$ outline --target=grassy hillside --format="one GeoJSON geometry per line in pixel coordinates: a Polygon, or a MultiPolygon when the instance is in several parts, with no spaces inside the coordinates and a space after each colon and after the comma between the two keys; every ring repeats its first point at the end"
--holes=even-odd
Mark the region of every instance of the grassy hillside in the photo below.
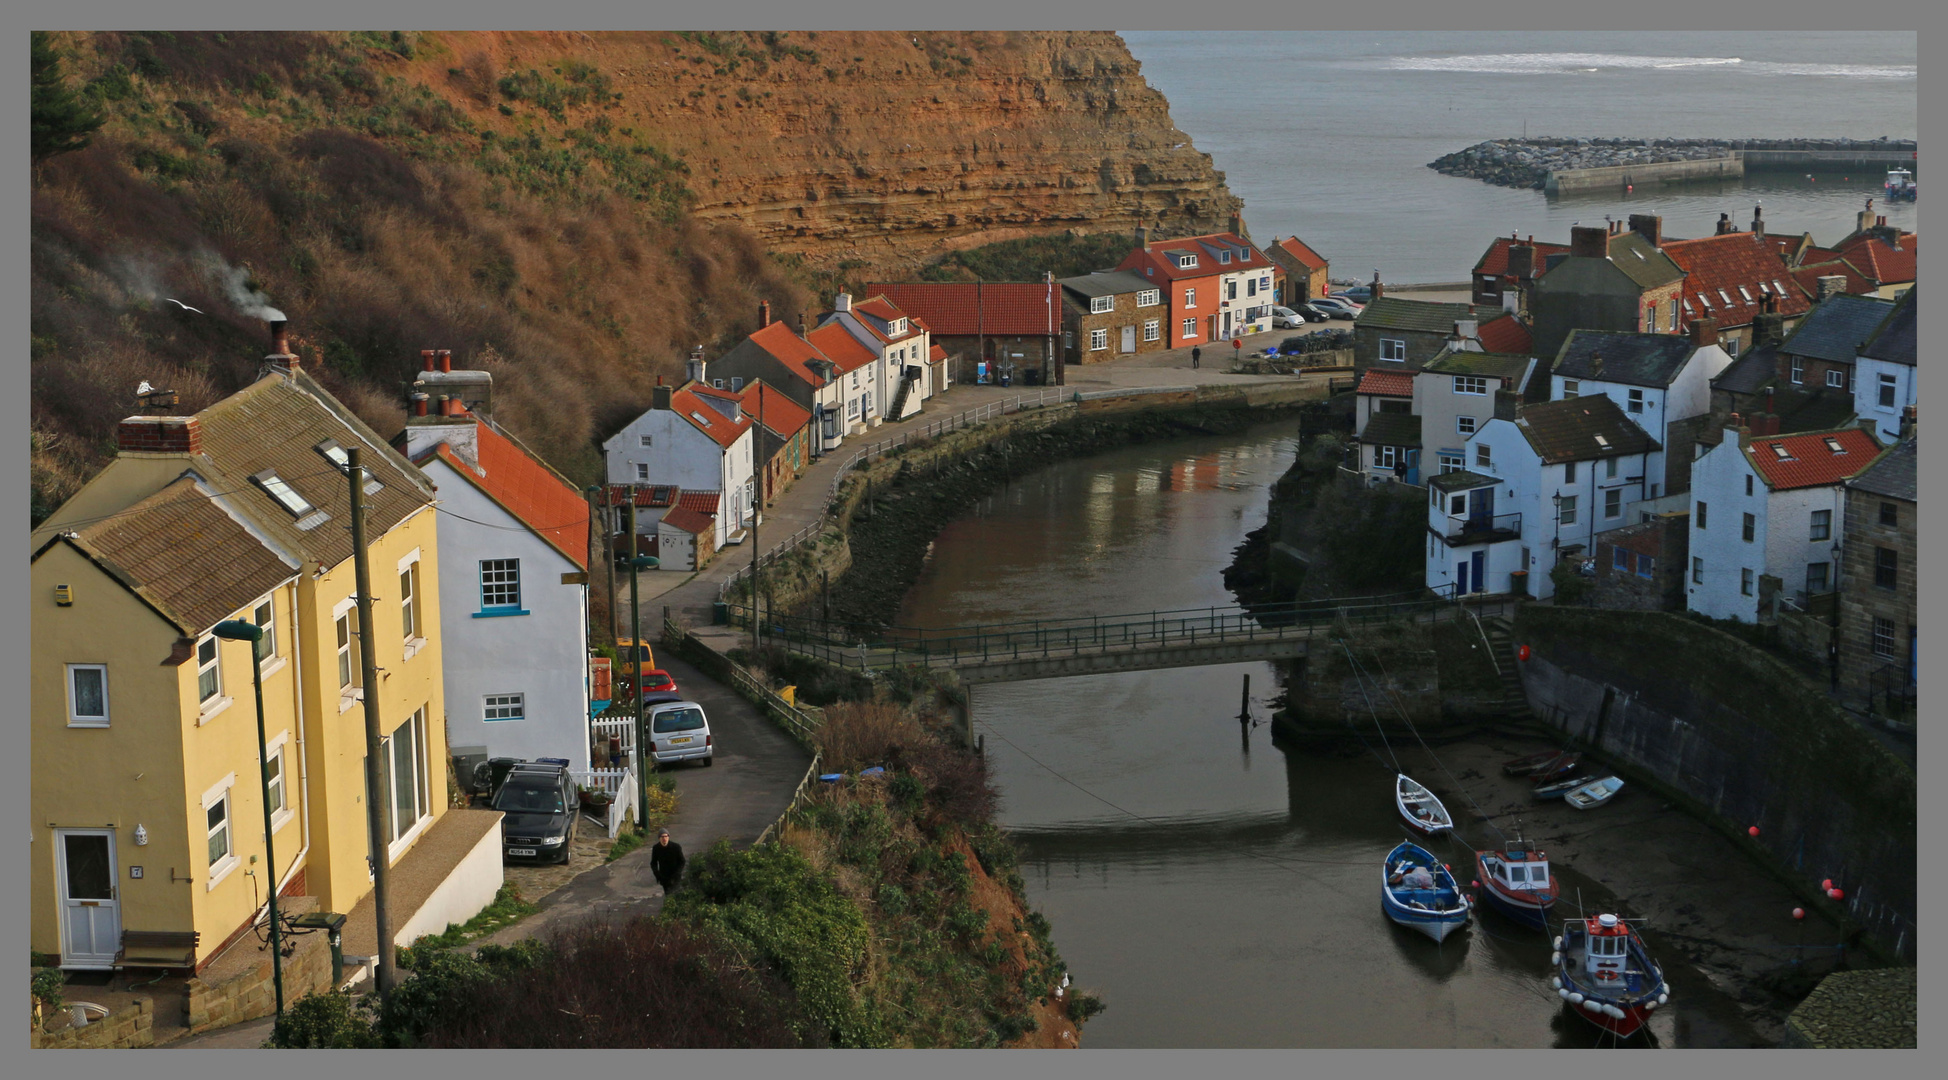
{"type": "Polygon", "coordinates": [[[646,405],[654,374],[676,375],[690,346],[720,344],[753,328],[760,298],[784,312],[813,308],[811,289],[739,228],[694,221],[682,147],[652,143],[615,119],[623,103],[600,68],[575,61],[525,68],[444,53],[441,40],[410,34],[103,33],[59,35],[71,81],[108,116],[89,149],[55,157],[36,168],[32,193],[31,341],[36,519],[66,497],[113,453],[114,422],[133,411],[140,381],[180,391],[183,412],[205,406],[251,381],[267,345],[262,308],[287,312],[302,357],[327,385],[385,434],[402,425],[404,390],[421,348],[451,348],[457,364],[495,372],[498,417],[576,480],[596,478],[599,437],[646,405]]]}

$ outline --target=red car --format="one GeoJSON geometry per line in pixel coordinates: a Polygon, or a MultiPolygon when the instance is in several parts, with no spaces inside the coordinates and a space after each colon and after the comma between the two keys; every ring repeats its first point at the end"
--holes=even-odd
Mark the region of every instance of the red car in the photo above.
{"type": "Polygon", "coordinates": [[[677,688],[673,679],[666,670],[651,669],[644,672],[642,678],[642,693],[647,694],[661,692],[676,692],[677,688]]]}

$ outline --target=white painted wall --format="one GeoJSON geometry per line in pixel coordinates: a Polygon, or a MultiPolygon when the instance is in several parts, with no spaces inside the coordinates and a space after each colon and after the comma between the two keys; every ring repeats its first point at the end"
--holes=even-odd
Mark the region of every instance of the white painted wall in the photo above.
{"type": "Polygon", "coordinates": [[[696,570],[695,538],[684,530],[659,521],[658,530],[659,570],[696,570]]]}
{"type": "Polygon", "coordinates": [[[1469,592],[1506,593],[1512,591],[1510,574],[1524,568],[1522,554],[1524,542],[1520,539],[1452,546],[1444,540],[1455,523],[1452,518],[1466,516],[1481,492],[1494,490],[1495,516],[1515,512],[1501,505],[1509,490],[1505,482],[1456,492],[1444,492],[1429,488],[1425,578],[1427,586],[1448,595],[1446,590],[1460,581],[1460,565],[1470,565],[1469,592]],[[1478,551],[1484,554],[1481,583],[1473,579],[1472,554],[1478,551]]]}
{"type": "Polygon", "coordinates": [[[753,431],[748,428],[727,450],[675,410],[650,409],[603,443],[609,483],[671,485],[684,490],[717,492],[720,496],[714,541],[720,551],[731,533],[746,526],[755,502],[754,488],[753,431]],[[649,464],[648,479],[638,478],[637,463],[649,464]],[[640,444],[642,435],[650,435],[651,445],[645,448],[640,444]]]}
{"type": "MultiPolygon", "coordinates": [[[[1838,485],[1774,491],[1767,500],[1760,527],[1764,546],[1765,566],[1762,572],[1780,577],[1786,594],[1796,596],[1805,592],[1807,565],[1820,562],[1833,563],[1832,549],[1839,540],[1843,524],[1843,488],[1838,485]],[[1829,523],[1827,539],[1811,540],[1812,513],[1819,510],[1827,510],[1829,523]]],[[[1828,565],[1828,585],[1831,589],[1836,566],[1828,565]]]]}
{"type": "MultiPolygon", "coordinates": [[[[1710,380],[1725,370],[1734,358],[1715,343],[1695,350],[1667,388],[1647,387],[1589,378],[1579,379],[1579,396],[1607,395],[1636,423],[1666,448],[1650,455],[1647,465],[1646,491],[1648,498],[1662,495],[1661,483],[1665,473],[1665,453],[1671,449],[1670,424],[1710,412],[1710,380]],[[1641,412],[1631,412],[1630,390],[1636,390],[1642,393],[1641,412]],[[1649,494],[1652,485],[1660,486],[1655,494],[1649,494]]],[[[1563,400],[1567,380],[1561,375],[1551,375],[1550,400],[1563,400]]]]}
{"type": "Polygon", "coordinates": [[[1702,454],[1692,465],[1690,558],[1703,560],[1702,581],[1694,580],[1690,565],[1685,567],[1687,607],[1709,617],[1756,621],[1758,599],[1756,577],[1765,571],[1766,510],[1770,490],[1742,452],[1736,430],[1727,430],[1723,442],[1702,454]],[[1749,512],[1759,517],[1753,542],[1742,540],[1742,515],[1749,512]],[[1742,595],[1742,570],[1754,571],[1753,595],[1742,595]],[[1699,502],[1706,503],[1705,528],[1699,528],[1699,502]],[[1744,495],[1746,477],[1751,477],[1753,496],[1744,495]]]}
{"type": "Polygon", "coordinates": [[[568,758],[574,768],[588,768],[586,586],[560,584],[560,575],[581,569],[437,457],[424,470],[437,487],[443,511],[436,521],[441,563],[438,590],[448,745],[456,747],[486,746],[491,756],[568,758]],[[481,617],[479,564],[484,559],[520,559],[522,615],[481,617]],[[485,721],[483,699],[487,694],[524,694],[526,719],[485,721]]]}
{"type": "MultiPolygon", "coordinates": [[[[483,836],[399,929],[394,939],[396,945],[409,945],[422,937],[443,932],[448,924],[464,924],[492,902],[504,881],[503,864],[503,839],[500,824],[483,832],[483,836]]],[[[475,810],[471,813],[500,812],[475,810]]]]}
{"type": "Polygon", "coordinates": [[[1875,420],[1880,440],[1885,444],[1899,440],[1901,412],[1907,406],[1916,404],[1915,367],[1862,357],[1855,362],[1855,413],[1861,418],[1875,420]],[[1879,403],[1882,375],[1892,376],[1894,385],[1893,404],[1885,407],[1879,403]]]}

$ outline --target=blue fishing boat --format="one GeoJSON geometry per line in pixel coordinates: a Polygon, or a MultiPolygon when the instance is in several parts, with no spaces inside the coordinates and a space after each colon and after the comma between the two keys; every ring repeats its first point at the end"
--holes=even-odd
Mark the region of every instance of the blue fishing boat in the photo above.
{"type": "Polygon", "coordinates": [[[1471,904],[1458,887],[1450,871],[1428,851],[1410,842],[1402,842],[1390,853],[1383,868],[1382,911],[1393,922],[1418,930],[1438,942],[1468,922],[1471,904]]]}
{"type": "Polygon", "coordinates": [[[1669,987],[1637,931],[1614,914],[1601,914],[1594,918],[1569,920],[1563,925],[1563,933],[1554,940],[1552,961],[1558,970],[1551,983],[1559,997],[1592,1024],[1626,1039],[1641,1029],[1653,1011],[1669,1003],[1669,987]]]}
{"type": "Polygon", "coordinates": [[[1504,847],[1501,851],[1481,850],[1476,852],[1477,879],[1480,883],[1479,897],[1490,907],[1521,923],[1546,931],[1551,910],[1559,895],[1559,885],[1551,873],[1546,853],[1519,842],[1504,847]]]}

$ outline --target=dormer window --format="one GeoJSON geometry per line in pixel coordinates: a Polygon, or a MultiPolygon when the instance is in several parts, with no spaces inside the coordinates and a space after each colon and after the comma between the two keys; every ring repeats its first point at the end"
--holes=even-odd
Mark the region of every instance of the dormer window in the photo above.
{"type": "Polygon", "coordinates": [[[1103,296],[1090,298],[1090,313],[1099,314],[1112,312],[1114,307],[1114,296],[1103,296]]]}
{"type": "Polygon", "coordinates": [[[1219,251],[1219,262],[1222,264],[1229,264],[1231,260],[1231,253],[1227,250],[1219,251]]]}
{"type": "Polygon", "coordinates": [[[906,318],[901,318],[892,321],[889,327],[889,331],[892,336],[899,336],[906,333],[906,318]]]}
{"type": "Polygon", "coordinates": [[[1176,264],[1179,269],[1195,268],[1198,264],[1198,257],[1192,254],[1180,254],[1176,256],[1176,264]]]}

